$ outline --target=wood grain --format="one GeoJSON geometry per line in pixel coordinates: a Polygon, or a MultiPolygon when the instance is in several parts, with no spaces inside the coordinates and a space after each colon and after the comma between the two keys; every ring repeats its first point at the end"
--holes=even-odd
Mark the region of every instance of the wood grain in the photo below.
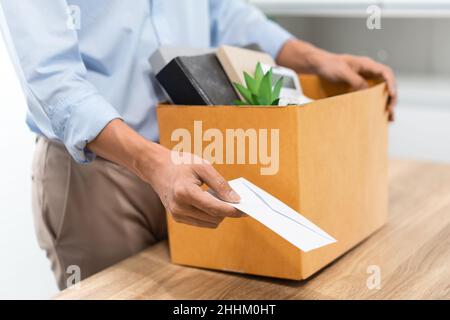
{"type": "Polygon", "coordinates": [[[167,242],[162,242],[81,282],[80,289],[67,289],[55,297],[59,299],[450,299],[450,166],[441,164],[424,163],[408,161],[390,161],[389,223],[375,234],[358,246],[308,280],[304,281],[280,280],[254,276],[247,276],[178,266],[170,263],[167,242]],[[366,284],[368,276],[366,268],[371,265],[380,266],[381,276],[381,288],[369,290],[366,284]]]}

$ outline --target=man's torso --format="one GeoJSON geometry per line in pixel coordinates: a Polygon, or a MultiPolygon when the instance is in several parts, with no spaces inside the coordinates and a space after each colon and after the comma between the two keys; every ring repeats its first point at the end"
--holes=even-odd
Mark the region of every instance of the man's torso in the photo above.
{"type": "MultiPolygon", "coordinates": [[[[69,0],[67,4],[73,8],[72,12],[79,12],[79,17],[70,17],[68,12],[68,19],[79,19],[79,26],[77,30],[79,50],[87,72],[87,79],[97,88],[101,95],[117,109],[127,123],[145,137],[152,140],[157,141],[159,137],[155,109],[157,102],[163,99],[163,94],[156,81],[148,61],[149,56],[160,46],[211,47],[209,0],[133,0],[132,2],[120,0],[69,0]]],[[[31,115],[28,113],[27,122],[32,130],[39,133],[31,115]]]]}

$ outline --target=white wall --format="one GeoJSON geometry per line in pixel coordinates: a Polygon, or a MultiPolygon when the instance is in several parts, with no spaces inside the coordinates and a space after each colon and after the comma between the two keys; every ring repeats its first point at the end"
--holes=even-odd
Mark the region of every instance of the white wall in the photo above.
{"type": "Polygon", "coordinates": [[[390,127],[389,155],[393,158],[409,158],[450,163],[450,58],[450,41],[448,41],[448,31],[450,27],[450,18],[383,18],[381,24],[382,30],[370,30],[366,28],[365,18],[307,17],[285,16],[287,17],[275,17],[277,21],[299,38],[307,40],[324,49],[339,53],[348,53],[371,56],[375,60],[389,64],[398,74],[399,102],[396,111],[396,121],[390,127]]]}
{"type": "Polygon", "coordinates": [[[320,17],[277,17],[277,21],[299,37],[314,43],[318,46],[339,53],[349,52],[355,54],[368,55],[376,59],[384,58],[383,60],[393,66],[398,72],[419,73],[450,74],[450,41],[448,41],[448,31],[450,27],[450,18],[381,18],[381,29],[368,29],[366,25],[366,18],[320,17]]]}
{"type": "Polygon", "coordinates": [[[31,182],[31,162],[34,145],[34,136],[28,129],[25,124],[26,104],[21,92],[21,88],[9,59],[3,40],[0,35],[0,167],[0,299],[48,299],[57,292],[56,285],[44,252],[39,248],[35,237],[31,209],[31,198],[30,194],[31,182]]]}

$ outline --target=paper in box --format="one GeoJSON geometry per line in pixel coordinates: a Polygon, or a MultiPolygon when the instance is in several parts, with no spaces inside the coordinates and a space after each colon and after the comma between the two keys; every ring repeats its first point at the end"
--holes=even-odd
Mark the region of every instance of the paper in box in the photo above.
{"type": "Polygon", "coordinates": [[[169,241],[172,261],[177,264],[289,279],[306,279],[366,238],[387,221],[387,114],[385,110],[387,95],[384,83],[374,84],[369,89],[349,93],[346,86],[332,84],[310,75],[301,77],[301,84],[306,95],[318,100],[303,106],[184,106],[160,105],[157,110],[161,144],[171,149],[180,144],[180,132],[190,133],[192,152],[197,151],[199,156],[216,156],[211,147],[212,139],[222,136],[222,163],[214,163],[214,167],[228,180],[243,177],[273,195],[334,236],[338,241],[327,246],[304,253],[253,218],[225,219],[217,229],[205,229],[175,222],[168,214],[169,241]],[[245,160],[238,160],[238,142],[235,138],[234,159],[227,159],[226,131],[236,133],[238,129],[245,142],[245,160]],[[262,138],[257,144],[257,153],[262,148],[264,152],[255,156],[249,141],[250,136],[262,138]],[[272,164],[268,160],[271,150],[279,154],[272,156],[272,164]],[[200,142],[193,139],[194,135],[203,137],[200,142]],[[278,150],[274,148],[278,136],[278,150]]]}

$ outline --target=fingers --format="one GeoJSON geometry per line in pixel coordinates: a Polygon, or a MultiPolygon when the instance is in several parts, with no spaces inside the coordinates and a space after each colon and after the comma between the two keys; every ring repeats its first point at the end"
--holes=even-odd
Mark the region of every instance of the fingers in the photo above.
{"type": "Polygon", "coordinates": [[[216,228],[222,222],[224,218],[223,217],[213,216],[201,211],[194,207],[191,206],[183,208],[177,208],[171,212],[173,219],[178,222],[200,227],[212,228],[216,228]]]}
{"type": "Polygon", "coordinates": [[[352,89],[357,90],[359,90],[364,89],[368,87],[368,84],[366,80],[359,74],[355,71],[348,65],[344,64],[341,70],[341,76],[342,80],[346,82],[350,85],[352,89]]]}
{"type": "Polygon", "coordinates": [[[395,79],[395,75],[389,67],[384,66],[383,65],[384,69],[382,72],[382,77],[386,80],[389,96],[388,104],[387,108],[389,115],[389,121],[394,121],[394,108],[397,103],[397,91],[395,79]]]}
{"type": "Polygon", "coordinates": [[[358,68],[360,73],[367,76],[376,76],[381,77],[385,80],[387,84],[388,90],[390,96],[395,98],[397,93],[396,85],[395,76],[391,68],[366,57],[358,57],[358,68]]]}
{"type": "Polygon", "coordinates": [[[191,190],[190,199],[190,203],[195,207],[202,211],[214,216],[221,217],[231,217],[235,218],[245,216],[240,211],[230,205],[219,200],[209,193],[204,191],[200,188],[191,190]]]}
{"type": "Polygon", "coordinates": [[[394,108],[397,102],[397,90],[395,77],[394,73],[391,68],[383,64],[377,62],[367,57],[362,57],[346,55],[344,58],[355,72],[367,77],[381,77],[386,81],[389,98],[387,108],[389,115],[389,120],[392,121],[394,120],[394,108]]]}
{"type": "MultiPolygon", "coordinates": [[[[199,185],[201,182],[197,182],[193,179],[185,178],[181,184],[178,184],[173,187],[173,193],[172,200],[168,209],[171,212],[178,212],[181,214],[187,208],[193,207],[205,214],[215,217],[223,218],[224,217],[241,217],[242,215],[239,211],[229,204],[219,200],[209,193],[203,190],[199,185]]],[[[190,214],[194,213],[199,211],[191,210],[190,214]]]]}
{"type": "Polygon", "coordinates": [[[212,223],[203,221],[193,218],[186,216],[180,215],[176,215],[172,214],[172,216],[176,222],[181,223],[182,223],[198,227],[214,229],[218,227],[219,223],[212,223]]]}
{"type": "Polygon", "coordinates": [[[388,120],[391,122],[395,121],[395,115],[394,108],[396,104],[396,102],[391,102],[395,100],[392,100],[389,96],[388,103],[386,108],[388,115],[388,120]]]}
{"type": "Polygon", "coordinates": [[[233,190],[225,179],[210,165],[206,164],[200,165],[195,167],[194,169],[197,174],[201,180],[207,184],[214,192],[216,192],[217,196],[221,199],[228,202],[236,203],[240,201],[239,195],[233,190]]]}
{"type": "Polygon", "coordinates": [[[242,217],[246,215],[224,201],[231,201],[237,202],[241,199],[231,188],[226,180],[206,161],[202,161],[201,163],[176,165],[173,169],[176,173],[174,179],[167,187],[167,192],[162,191],[160,195],[165,207],[172,215],[175,221],[201,227],[215,228],[222,222],[225,217],[242,217]],[[203,182],[209,185],[214,192],[220,196],[220,200],[208,192],[203,190],[201,186],[203,182]]]}
{"type": "Polygon", "coordinates": [[[194,184],[195,187],[182,195],[178,193],[176,201],[177,204],[172,206],[169,210],[175,221],[199,227],[216,228],[222,222],[225,217],[231,217],[235,218],[245,216],[247,216],[230,205],[220,201],[210,194],[194,184]]]}

